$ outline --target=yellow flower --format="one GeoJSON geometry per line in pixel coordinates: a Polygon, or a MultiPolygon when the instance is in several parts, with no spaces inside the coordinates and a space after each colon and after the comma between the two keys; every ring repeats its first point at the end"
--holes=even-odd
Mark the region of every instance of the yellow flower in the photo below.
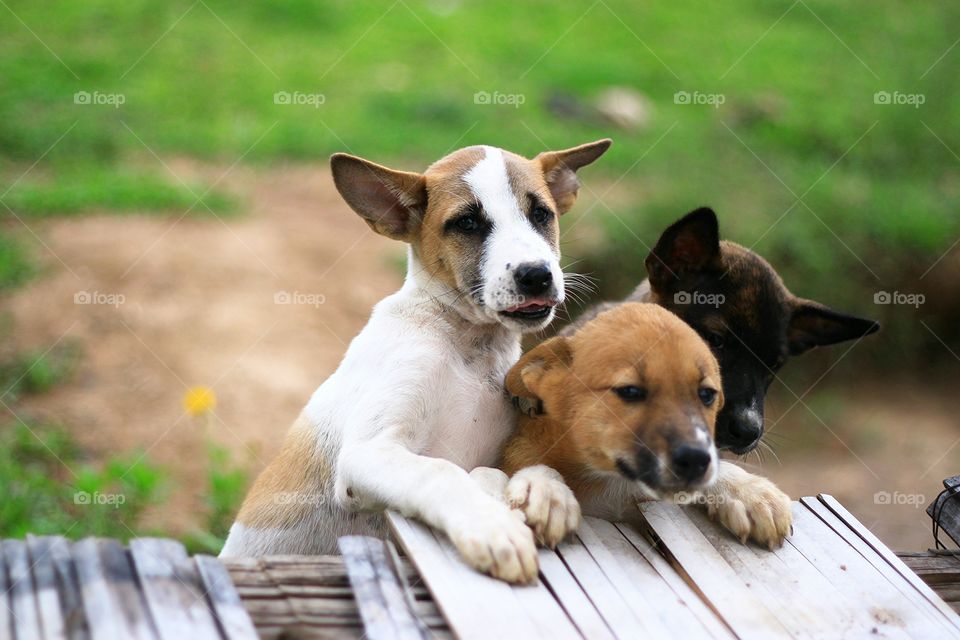
{"type": "Polygon", "coordinates": [[[214,392],[211,388],[203,386],[197,386],[189,389],[185,395],[183,401],[183,405],[187,412],[194,416],[200,416],[210,411],[216,407],[216,396],[214,392]]]}

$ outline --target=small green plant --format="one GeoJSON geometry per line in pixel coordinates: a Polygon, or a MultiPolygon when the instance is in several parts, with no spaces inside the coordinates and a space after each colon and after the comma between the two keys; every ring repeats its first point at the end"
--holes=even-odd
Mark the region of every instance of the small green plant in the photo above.
{"type": "Polygon", "coordinates": [[[61,426],[17,421],[6,426],[0,436],[0,493],[4,498],[0,505],[0,537],[22,537],[28,533],[66,536],[72,538],[103,536],[125,539],[148,532],[141,531],[140,520],[145,509],[159,501],[165,483],[161,470],[151,464],[142,456],[112,457],[102,464],[91,464],[67,432],[61,426]]]}
{"type": "Polygon", "coordinates": [[[41,393],[49,390],[69,375],[77,361],[79,351],[72,345],[68,344],[48,351],[29,351],[13,354],[0,362],[0,398],[9,403],[23,395],[41,393]]]}
{"type": "Polygon", "coordinates": [[[7,233],[0,233],[0,291],[13,289],[27,281],[34,274],[34,267],[26,246],[7,233]]]}

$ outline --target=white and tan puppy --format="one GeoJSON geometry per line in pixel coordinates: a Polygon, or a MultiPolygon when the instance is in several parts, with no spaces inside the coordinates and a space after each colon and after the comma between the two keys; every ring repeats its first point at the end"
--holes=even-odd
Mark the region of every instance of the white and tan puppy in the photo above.
{"type": "Polygon", "coordinates": [[[574,204],[579,184],[575,171],[599,158],[611,144],[607,139],[566,150],[542,153],[531,160],[497,148],[478,146],[461,149],[436,162],[422,174],[393,170],[353,156],[338,153],[330,160],[335,183],[344,200],[379,234],[409,243],[407,278],[401,290],[377,304],[366,327],[351,343],[338,369],[318,388],[288,434],[279,456],[261,473],[244,502],[221,556],[334,553],[338,536],[351,534],[386,535],[382,510],[391,508],[445,532],[471,566],[511,582],[536,581],[537,559],[533,536],[522,516],[484,490],[467,470],[494,465],[516,419],[502,386],[505,374],[520,356],[520,334],[545,328],[564,297],[563,275],[559,266],[558,217],[574,204]]]}

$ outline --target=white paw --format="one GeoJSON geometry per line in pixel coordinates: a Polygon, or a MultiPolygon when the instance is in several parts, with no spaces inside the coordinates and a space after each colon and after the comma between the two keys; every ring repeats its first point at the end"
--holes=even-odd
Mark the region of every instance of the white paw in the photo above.
{"type": "Polygon", "coordinates": [[[768,479],[742,472],[743,476],[738,478],[736,482],[721,482],[722,488],[708,500],[708,511],[711,518],[715,519],[744,543],[750,540],[771,550],[780,547],[792,528],[792,515],[790,498],[768,479]]]}
{"type": "Polygon", "coordinates": [[[553,548],[571,533],[577,529],[581,520],[581,511],[580,506],[574,495],[557,471],[543,464],[519,470],[508,482],[505,493],[508,502],[513,508],[522,512],[528,525],[534,532],[540,544],[553,548]]]}
{"type": "Polygon", "coordinates": [[[451,526],[448,531],[448,536],[467,564],[480,571],[511,583],[532,584],[538,581],[538,554],[531,530],[524,522],[521,514],[498,502],[492,502],[485,507],[473,510],[469,518],[451,526]]]}

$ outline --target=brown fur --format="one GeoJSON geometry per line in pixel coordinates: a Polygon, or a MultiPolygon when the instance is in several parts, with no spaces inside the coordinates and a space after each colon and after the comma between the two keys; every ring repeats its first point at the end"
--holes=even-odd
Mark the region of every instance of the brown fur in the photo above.
{"type": "MultiPolygon", "coordinates": [[[[476,260],[479,248],[470,238],[452,236],[443,232],[447,221],[461,214],[464,207],[475,203],[475,196],[462,178],[482,157],[484,147],[470,146],[456,151],[435,162],[422,174],[394,170],[366,160],[345,154],[335,154],[331,159],[334,181],[343,197],[377,233],[410,243],[413,251],[431,277],[457,291],[467,293],[477,283],[476,260]]],[[[543,152],[531,160],[505,151],[508,178],[513,192],[535,194],[555,213],[545,237],[556,249],[559,241],[558,218],[574,204],[579,186],[576,170],[593,161],[609,148],[611,140],[601,140],[565,150],[543,152]]]]}
{"type": "Polygon", "coordinates": [[[603,473],[618,473],[617,459],[634,459],[638,443],[662,458],[679,443],[696,438],[694,424],[706,424],[712,437],[716,414],[724,402],[721,392],[711,407],[705,407],[696,394],[702,385],[721,391],[719,365],[702,339],[676,316],[653,304],[627,303],[601,314],[571,335],[552,338],[524,355],[508,374],[505,385],[512,396],[542,401],[543,414],[520,416],[518,433],[506,444],[502,468],[508,474],[541,463],[558,470],[581,502],[603,488],[603,473]],[[624,402],[612,389],[630,384],[648,389],[649,397],[641,402],[624,402]]]}
{"type": "Polygon", "coordinates": [[[329,464],[316,448],[311,428],[305,416],[301,414],[291,427],[279,454],[262,472],[246,497],[238,514],[237,521],[246,526],[258,528],[289,527],[306,519],[311,511],[315,511],[319,501],[323,500],[332,479],[329,464]]]}

